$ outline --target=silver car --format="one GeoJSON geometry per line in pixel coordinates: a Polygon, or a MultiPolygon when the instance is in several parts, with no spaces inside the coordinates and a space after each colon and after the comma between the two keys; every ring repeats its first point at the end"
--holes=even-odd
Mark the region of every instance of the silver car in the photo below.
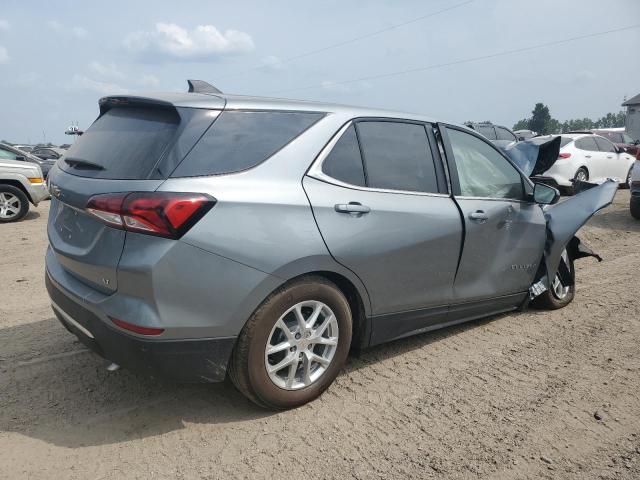
{"type": "Polygon", "coordinates": [[[64,326],[94,351],[115,363],[140,372],[194,382],[216,382],[228,375],[242,393],[259,405],[277,409],[296,407],[319,396],[337,376],[351,348],[362,348],[484,316],[524,308],[530,301],[553,309],[567,305],[574,296],[573,259],[593,254],[573,235],[594,212],[610,203],[618,185],[608,181],[557,205],[558,191],[545,185],[536,185],[484,137],[466,128],[412,114],[318,103],[225,95],[205,86],[189,93],[107,97],[100,100],[100,116],[50,172],[49,181],[53,197],[48,227],[50,246],[46,255],[46,281],[55,313],[64,326]]]}
{"type": "Polygon", "coordinates": [[[37,164],[11,159],[3,158],[3,150],[0,150],[0,224],[18,221],[27,215],[30,203],[36,206],[49,196],[42,171],[37,164]]]}

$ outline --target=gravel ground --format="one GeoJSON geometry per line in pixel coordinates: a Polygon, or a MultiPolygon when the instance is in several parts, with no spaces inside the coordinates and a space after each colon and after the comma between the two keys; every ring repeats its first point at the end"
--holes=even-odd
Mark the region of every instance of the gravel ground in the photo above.
{"type": "Polygon", "coordinates": [[[532,311],[498,316],[388,344],[351,356],[346,369],[320,400],[291,412],[271,413],[253,406],[228,385],[178,385],[136,376],[126,371],[107,373],[106,362],[83,348],[52,316],[43,281],[43,254],[47,244],[45,229],[49,205],[46,201],[19,224],[0,225],[0,478],[60,479],[185,478],[468,478],[511,479],[515,478],[640,479],[640,304],[637,291],[640,266],[640,225],[628,213],[629,191],[619,191],[614,205],[595,216],[579,235],[605,258],[601,264],[590,258],[577,262],[578,289],[574,303],[556,312],[532,311]]]}

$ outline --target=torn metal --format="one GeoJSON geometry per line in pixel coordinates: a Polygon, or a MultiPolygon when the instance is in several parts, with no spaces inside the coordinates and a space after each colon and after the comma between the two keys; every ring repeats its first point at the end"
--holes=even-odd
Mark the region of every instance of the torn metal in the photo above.
{"type": "Polygon", "coordinates": [[[557,274],[566,286],[573,283],[571,273],[566,265],[560,261],[562,252],[566,249],[570,258],[574,260],[588,256],[592,256],[601,261],[601,257],[595,253],[575,236],[576,232],[598,211],[611,204],[618,188],[618,183],[610,179],[598,186],[589,185],[586,190],[583,189],[580,193],[557,204],[546,207],[544,211],[547,225],[546,230],[546,240],[544,254],[544,268],[540,270],[535,282],[530,288],[530,298],[534,298],[544,292],[543,286],[547,289],[557,274]]]}
{"type": "Polygon", "coordinates": [[[561,139],[559,135],[550,139],[548,137],[537,137],[511,144],[501,149],[527,176],[533,176],[540,175],[549,169],[559,157],[561,139]]]}

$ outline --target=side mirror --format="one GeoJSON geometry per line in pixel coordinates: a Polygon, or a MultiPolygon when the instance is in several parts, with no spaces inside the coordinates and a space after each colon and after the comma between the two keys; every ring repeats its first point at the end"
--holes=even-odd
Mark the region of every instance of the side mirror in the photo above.
{"type": "Polygon", "coordinates": [[[541,183],[535,183],[534,187],[533,196],[534,200],[536,203],[545,205],[557,203],[560,197],[559,191],[555,188],[545,184],[541,183]]]}
{"type": "Polygon", "coordinates": [[[525,137],[523,136],[519,136],[517,139],[517,141],[524,141],[525,139],[525,137]]]}
{"type": "Polygon", "coordinates": [[[622,147],[615,146],[616,153],[621,154],[621,153],[625,153],[627,151],[622,147]]]}
{"type": "Polygon", "coordinates": [[[16,155],[15,159],[18,161],[24,161],[26,160],[25,156],[21,155],[16,155]]]}

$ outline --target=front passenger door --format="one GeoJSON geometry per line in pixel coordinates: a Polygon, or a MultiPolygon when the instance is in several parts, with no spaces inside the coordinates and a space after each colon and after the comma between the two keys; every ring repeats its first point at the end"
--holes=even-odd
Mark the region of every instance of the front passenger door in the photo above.
{"type": "Polygon", "coordinates": [[[527,291],[533,280],[542,257],[546,233],[546,223],[541,207],[526,198],[522,173],[489,142],[479,136],[455,127],[442,128],[454,197],[461,210],[465,227],[464,242],[454,286],[454,304],[522,293],[527,291]]]}

